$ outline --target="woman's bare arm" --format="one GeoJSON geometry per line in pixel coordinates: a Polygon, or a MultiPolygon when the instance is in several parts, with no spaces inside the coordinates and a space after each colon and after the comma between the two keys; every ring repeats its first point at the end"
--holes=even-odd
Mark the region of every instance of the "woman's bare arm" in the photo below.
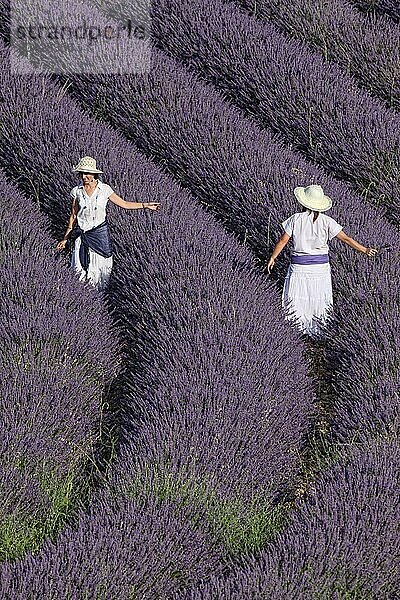
{"type": "Polygon", "coordinates": [[[67,229],[63,239],[57,245],[56,250],[60,250],[64,249],[68,238],[69,233],[71,232],[75,224],[77,216],[78,210],[78,205],[76,200],[75,197],[72,201],[71,212],[68,223],[67,229]]]}
{"type": "Polygon", "coordinates": [[[284,232],[279,240],[276,245],[271,256],[267,266],[268,270],[268,272],[270,272],[274,265],[275,260],[280,253],[289,241],[290,237],[286,232],[284,232]]]}
{"type": "Polygon", "coordinates": [[[360,252],[367,254],[368,256],[372,256],[376,254],[378,250],[374,248],[368,248],[359,243],[355,240],[346,234],[341,230],[335,237],[342,241],[351,247],[360,252]]]}
{"type": "Polygon", "coordinates": [[[116,205],[126,209],[138,209],[147,208],[151,210],[156,210],[160,207],[160,203],[151,202],[147,203],[139,202],[130,202],[126,201],[119,196],[114,192],[107,198],[116,205]]]}

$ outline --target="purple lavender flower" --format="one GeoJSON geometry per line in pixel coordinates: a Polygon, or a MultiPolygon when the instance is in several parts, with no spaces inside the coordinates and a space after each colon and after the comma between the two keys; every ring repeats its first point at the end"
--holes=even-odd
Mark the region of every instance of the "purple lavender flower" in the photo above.
{"type": "Polygon", "coordinates": [[[400,96],[398,73],[400,38],[400,29],[387,18],[380,16],[367,19],[347,0],[337,0],[329,2],[314,2],[306,0],[295,0],[289,3],[283,3],[278,0],[260,0],[256,5],[250,0],[240,0],[240,4],[252,14],[272,22],[292,37],[305,41],[322,54],[326,60],[337,62],[343,69],[343,81],[346,80],[345,72],[353,75],[368,92],[378,96],[391,107],[399,108],[400,96]]]}
{"type": "Polygon", "coordinates": [[[215,577],[208,582],[174,597],[189,600],[220,597],[244,600],[251,598],[267,598],[271,600],[282,600],[318,598],[329,598],[333,600],[349,597],[370,600],[395,600],[398,592],[400,559],[398,547],[398,525],[400,517],[397,478],[400,462],[398,439],[386,442],[372,443],[357,448],[322,475],[315,488],[293,513],[291,526],[257,556],[243,557],[238,566],[229,573],[228,577],[215,577]]]}
{"type": "Polygon", "coordinates": [[[1,588],[0,598],[56,600],[90,598],[98,598],[127,600],[136,597],[146,600],[171,597],[172,593],[207,580],[211,575],[222,573],[221,550],[213,539],[198,531],[194,531],[190,524],[190,510],[169,502],[158,504],[155,500],[139,501],[133,499],[115,498],[103,491],[87,512],[81,511],[74,525],[66,527],[54,543],[48,540],[36,555],[31,554],[14,563],[7,562],[0,565],[1,588]]]}
{"type": "MultiPolygon", "coordinates": [[[[229,100],[264,127],[283,137],[288,144],[341,179],[346,180],[367,199],[383,205],[395,223],[399,219],[399,156],[400,122],[398,116],[359,87],[356,81],[335,64],[331,64],[311,51],[301,42],[287,39],[270,23],[258,21],[230,2],[213,2],[211,11],[207,0],[188,0],[181,2],[158,2],[153,12],[152,30],[157,46],[195,72],[203,79],[219,88],[224,98],[229,100]],[[198,14],[208,14],[208,19],[199,19],[198,14]]],[[[187,106],[190,99],[201,107],[203,103],[195,92],[199,87],[190,82],[187,99],[183,94],[185,77],[179,75],[181,66],[169,61],[165,54],[158,54],[154,48],[152,70],[143,77],[145,84],[140,83],[141,98],[136,109],[125,91],[120,117],[127,111],[126,119],[132,128],[139,128],[142,119],[153,115],[175,135],[176,129],[161,115],[172,107],[179,113],[180,130],[186,121],[191,124],[190,133],[197,131],[196,120],[191,117],[187,106]],[[162,107],[156,109],[146,97],[146,84],[150,85],[162,107]]],[[[398,98],[398,56],[394,57],[391,70],[384,52],[385,65],[376,66],[369,60],[360,61],[372,72],[386,78],[385,99],[398,98]]],[[[221,135],[207,128],[199,130],[203,137],[201,147],[197,144],[195,168],[201,172],[202,157],[201,148],[212,155],[221,135]]],[[[124,21],[127,17],[131,7],[121,2],[112,3],[112,13],[124,21]]],[[[99,100],[98,89],[90,91],[85,83],[81,82],[90,97],[86,101],[93,106],[94,96],[99,100]]],[[[169,144],[184,155],[186,144],[175,138],[169,144]]],[[[150,143],[146,133],[135,133],[135,139],[144,146],[150,143]]],[[[129,90],[132,97],[138,91],[140,76],[129,90]]],[[[204,91],[210,99],[217,96],[211,86],[204,91]]],[[[153,156],[160,156],[161,149],[151,150],[153,156]]],[[[111,95],[106,93],[105,110],[111,95]]],[[[392,39],[399,31],[394,28],[392,39]]],[[[165,135],[161,125],[160,136],[165,135]]],[[[246,157],[253,156],[248,149],[246,157]]]]}
{"type": "Polygon", "coordinates": [[[395,0],[350,0],[352,4],[353,4],[357,7],[362,11],[368,14],[372,13],[374,16],[376,12],[377,13],[382,15],[386,15],[392,19],[393,19],[395,23],[400,23],[400,8],[398,2],[395,0]]]}

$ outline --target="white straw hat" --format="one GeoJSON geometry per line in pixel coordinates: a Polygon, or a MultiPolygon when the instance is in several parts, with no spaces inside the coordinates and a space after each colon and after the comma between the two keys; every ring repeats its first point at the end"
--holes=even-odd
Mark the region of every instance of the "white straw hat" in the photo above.
{"type": "Polygon", "coordinates": [[[89,156],[84,156],[86,157],[81,158],[77,166],[73,167],[73,171],[78,172],[98,173],[102,173],[104,172],[96,168],[96,160],[89,156]]]}
{"type": "Polygon", "coordinates": [[[309,209],[314,210],[319,212],[323,212],[331,208],[332,204],[332,199],[325,195],[322,187],[318,185],[310,185],[306,187],[297,187],[294,189],[294,193],[299,203],[305,207],[309,209]]]}

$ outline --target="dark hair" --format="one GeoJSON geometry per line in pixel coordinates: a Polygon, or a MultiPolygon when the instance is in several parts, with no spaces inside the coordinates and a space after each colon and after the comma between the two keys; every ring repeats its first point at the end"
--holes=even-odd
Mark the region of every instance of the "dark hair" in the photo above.
{"type": "Polygon", "coordinates": [[[315,213],[313,214],[321,212],[319,211],[314,210],[310,209],[306,208],[308,207],[303,207],[302,210],[302,212],[305,212],[307,210],[313,210],[311,211],[315,213]]]}
{"type": "MultiPolygon", "coordinates": [[[[99,174],[97,173],[92,173],[93,176],[95,180],[98,180],[99,178],[99,174]]],[[[81,170],[80,173],[81,177],[83,176],[83,172],[81,170]]]]}

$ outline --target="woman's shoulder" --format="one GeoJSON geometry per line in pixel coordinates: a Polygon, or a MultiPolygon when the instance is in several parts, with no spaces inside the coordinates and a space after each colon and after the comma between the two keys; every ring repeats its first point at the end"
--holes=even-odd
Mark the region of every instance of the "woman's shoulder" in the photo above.
{"type": "Polygon", "coordinates": [[[114,191],[112,187],[108,184],[103,181],[101,181],[100,184],[102,190],[106,198],[108,198],[114,191]]]}
{"type": "Polygon", "coordinates": [[[287,220],[291,219],[294,220],[300,217],[303,213],[302,212],[298,212],[296,213],[292,213],[288,218],[287,216],[287,220]]]}
{"type": "Polygon", "coordinates": [[[293,223],[305,216],[307,216],[307,213],[305,212],[298,212],[294,213],[288,218],[291,219],[293,223]]]}
{"type": "Polygon", "coordinates": [[[333,224],[338,222],[334,219],[334,218],[329,215],[328,215],[325,213],[320,213],[323,218],[323,221],[327,223],[328,224],[333,224]]]}
{"type": "Polygon", "coordinates": [[[296,221],[303,213],[293,213],[285,219],[284,223],[291,224],[293,225],[296,221]]]}
{"type": "Polygon", "coordinates": [[[80,187],[81,186],[77,185],[73,187],[70,192],[70,196],[73,196],[71,197],[76,198],[78,191],[80,187]]]}

